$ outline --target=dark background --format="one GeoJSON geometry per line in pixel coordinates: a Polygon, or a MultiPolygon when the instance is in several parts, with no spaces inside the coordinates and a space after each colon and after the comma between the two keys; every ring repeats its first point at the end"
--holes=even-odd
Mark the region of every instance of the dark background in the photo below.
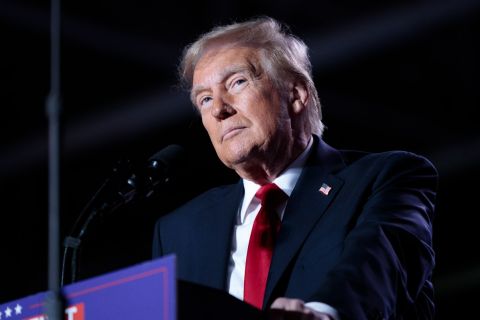
{"type": "MultiPolygon", "coordinates": [[[[304,39],[311,50],[315,81],[321,98],[326,126],[325,141],[338,148],[377,151],[404,149],[427,156],[439,170],[440,180],[434,236],[437,259],[435,281],[439,319],[466,317],[471,314],[480,295],[480,259],[477,247],[480,164],[479,91],[479,70],[480,1],[309,1],[305,0],[229,1],[112,1],[83,0],[62,2],[62,46],[61,83],[65,147],[62,159],[62,232],[67,235],[80,211],[111,171],[118,159],[129,159],[138,163],[169,144],[180,143],[187,147],[191,166],[182,187],[172,187],[148,201],[129,206],[108,217],[91,232],[81,258],[81,277],[85,278],[148,259],[154,219],[208,187],[237,180],[235,175],[220,165],[185,94],[176,88],[176,67],[183,47],[214,26],[259,15],[269,15],[289,25],[293,33],[304,39]]],[[[0,213],[0,303],[43,290],[47,288],[47,120],[45,114],[45,100],[50,88],[49,2],[41,0],[0,0],[0,213]]]]}

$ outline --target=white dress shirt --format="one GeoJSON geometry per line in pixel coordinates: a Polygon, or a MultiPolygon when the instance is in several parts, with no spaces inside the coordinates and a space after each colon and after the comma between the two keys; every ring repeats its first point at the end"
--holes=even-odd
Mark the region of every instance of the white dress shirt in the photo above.
{"type": "MultiPolygon", "coordinates": [[[[237,218],[233,233],[232,245],[227,278],[229,293],[239,299],[243,300],[245,267],[248,245],[254,221],[260,209],[261,204],[259,199],[254,196],[261,186],[251,181],[243,179],[244,189],[244,198],[240,209],[237,218]]],[[[290,197],[299,177],[310,152],[313,141],[311,138],[306,148],[289,167],[280,174],[273,182],[290,197]]],[[[326,313],[336,320],[339,319],[337,311],[328,305],[320,302],[309,302],[304,305],[316,311],[326,313]]],[[[287,201],[279,208],[279,215],[282,220],[287,201]]]]}

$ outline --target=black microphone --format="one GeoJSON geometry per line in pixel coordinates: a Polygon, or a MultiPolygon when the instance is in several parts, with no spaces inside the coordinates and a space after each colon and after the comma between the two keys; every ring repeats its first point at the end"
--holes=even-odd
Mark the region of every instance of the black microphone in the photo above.
{"type": "Polygon", "coordinates": [[[68,249],[72,249],[71,260],[71,283],[75,282],[76,278],[77,262],[77,252],[90,224],[98,218],[114,212],[119,208],[132,201],[141,199],[145,199],[167,188],[176,177],[179,177],[184,169],[187,157],[184,148],[178,145],[170,145],[151,156],[145,164],[141,166],[135,167],[128,161],[118,162],[113,169],[113,173],[100,187],[81,212],[75,223],[69,236],[64,239],[64,254],[62,266],[61,285],[65,283],[65,271],[68,249]]]}
{"type": "Polygon", "coordinates": [[[180,176],[185,168],[186,158],[187,160],[186,152],[184,148],[178,145],[170,145],[159,151],[149,158],[144,182],[144,187],[142,191],[145,197],[149,197],[156,192],[159,186],[166,186],[170,184],[172,180],[180,176]]]}
{"type": "Polygon", "coordinates": [[[115,194],[121,197],[117,201],[124,204],[139,198],[148,198],[162,187],[166,187],[173,179],[180,175],[185,166],[186,158],[186,152],[183,147],[176,145],[170,145],[156,153],[148,159],[147,164],[139,168],[134,168],[132,171],[132,167],[128,162],[114,169],[115,172],[118,172],[116,179],[117,189],[115,194]]]}

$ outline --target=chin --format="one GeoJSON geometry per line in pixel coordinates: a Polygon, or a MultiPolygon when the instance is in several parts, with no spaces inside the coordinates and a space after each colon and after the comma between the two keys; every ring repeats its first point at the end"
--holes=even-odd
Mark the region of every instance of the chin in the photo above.
{"type": "Polygon", "coordinates": [[[228,167],[233,169],[233,168],[242,164],[249,160],[251,160],[251,152],[246,152],[243,150],[238,150],[236,151],[231,151],[227,153],[229,154],[221,154],[217,153],[218,156],[223,163],[228,167]]]}
{"type": "Polygon", "coordinates": [[[251,139],[238,139],[238,137],[234,137],[234,138],[228,141],[224,141],[224,143],[220,145],[216,149],[217,155],[220,159],[227,167],[232,168],[232,166],[242,165],[244,163],[248,161],[250,162],[261,157],[260,155],[264,152],[261,151],[261,144],[258,144],[258,142],[251,139]]]}

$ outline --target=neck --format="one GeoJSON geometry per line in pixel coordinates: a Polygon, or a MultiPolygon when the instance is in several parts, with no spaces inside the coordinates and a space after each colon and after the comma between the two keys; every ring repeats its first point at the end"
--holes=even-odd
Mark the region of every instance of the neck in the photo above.
{"type": "Polygon", "coordinates": [[[290,148],[284,149],[279,149],[276,153],[272,153],[270,156],[257,158],[244,163],[236,167],[235,170],[240,177],[253,182],[257,184],[262,185],[272,182],[302,153],[308,145],[309,139],[307,138],[295,142],[290,148]],[[280,155],[285,155],[282,157],[278,156],[280,155]]]}

